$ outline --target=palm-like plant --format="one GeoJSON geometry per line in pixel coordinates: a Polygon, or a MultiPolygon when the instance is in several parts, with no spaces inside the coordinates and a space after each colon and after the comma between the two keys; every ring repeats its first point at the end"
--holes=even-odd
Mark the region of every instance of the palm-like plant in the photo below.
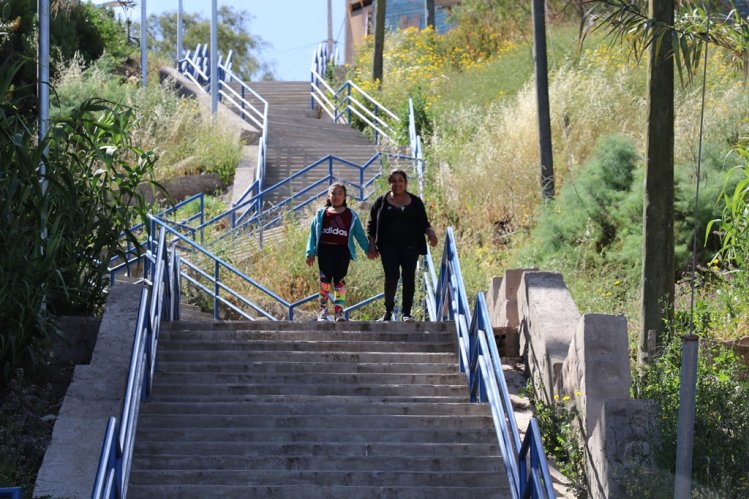
{"type": "Polygon", "coordinates": [[[595,0],[587,15],[586,28],[583,33],[583,38],[593,30],[605,29],[613,43],[628,43],[632,54],[638,61],[645,55],[651,44],[659,45],[667,35],[672,40],[674,62],[683,84],[689,83],[697,73],[705,50],[706,42],[721,49],[737,70],[743,72],[746,79],[749,57],[749,20],[742,18],[740,12],[734,9],[726,13],[716,12],[705,6],[692,1],[681,2],[674,14],[674,21],[672,25],[656,21],[649,17],[647,10],[647,2],[637,1],[628,2],[623,0],[595,0]]]}

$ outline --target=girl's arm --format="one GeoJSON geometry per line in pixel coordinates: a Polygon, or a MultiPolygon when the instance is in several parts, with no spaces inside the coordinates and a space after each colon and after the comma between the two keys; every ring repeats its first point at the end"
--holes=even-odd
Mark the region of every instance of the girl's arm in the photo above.
{"type": "Polygon", "coordinates": [[[316,214],[310,226],[309,235],[306,250],[306,257],[314,257],[316,254],[317,232],[317,216],[316,214]]]}

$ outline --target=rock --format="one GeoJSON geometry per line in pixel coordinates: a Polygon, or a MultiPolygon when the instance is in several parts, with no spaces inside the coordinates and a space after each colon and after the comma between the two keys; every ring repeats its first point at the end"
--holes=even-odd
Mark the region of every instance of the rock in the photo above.
{"type": "Polygon", "coordinates": [[[217,192],[223,192],[226,187],[217,174],[211,173],[200,175],[187,175],[173,178],[160,182],[161,187],[168,193],[168,196],[160,189],[155,185],[147,183],[142,184],[137,188],[144,196],[148,205],[156,201],[162,204],[166,202],[168,197],[171,197],[171,201],[176,203],[196,194],[201,193],[213,194],[217,192]]]}

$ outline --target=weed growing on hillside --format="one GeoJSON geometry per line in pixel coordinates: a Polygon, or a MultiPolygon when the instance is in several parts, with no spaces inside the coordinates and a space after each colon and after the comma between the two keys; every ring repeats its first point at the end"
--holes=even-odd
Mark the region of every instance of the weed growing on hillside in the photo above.
{"type": "Polygon", "coordinates": [[[217,173],[224,183],[231,183],[237,165],[241,155],[241,146],[236,139],[236,131],[227,129],[221,125],[214,125],[202,114],[198,103],[193,99],[183,99],[178,96],[175,86],[168,80],[161,85],[154,83],[145,89],[137,85],[124,82],[112,75],[112,68],[106,60],[100,60],[85,68],[81,59],[75,59],[68,64],[55,81],[56,98],[59,103],[59,113],[63,114],[89,98],[100,97],[129,106],[135,112],[135,126],[131,131],[131,139],[143,149],[152,149],[160,153],[155,173],[158,181],[174,176],[205,173],[217,173]]]}
{"type": "MultiPolygon", "coordinates": [[[[587,476],[585,468],[585,452],[581,443],[580,430],[580,419],[578,411],[574,404],[572,396],[555,394],[552,402],[547,402],[540,397],[534,387],[533,382],[529,380],[525,391],[529,394],[539,426],[545,451],[553,458],[560,471],[569,479],[568,491],[578,498],[586,498],[587,488],[587,476]]],[[[574,397],[580,396],[579,391],[574,397]]]]}
{"type": "MultiPolygon", "coordinates": [[[[730,349],[702,341],[699,348],[692,476],[698,487],[711,489],[721,497],[745,497],[749,492],[749,386],[747,369],[730,349]]],[[[635,379],[633,390],[635,397],[655,400],[659,409],[657,428],[661,441],[656,449],[656,461],[660,469],[673,471],[676,454],[676,443],[678,424],[682,343],[675,330],[672,337],[653,366],[635,379]]]]}

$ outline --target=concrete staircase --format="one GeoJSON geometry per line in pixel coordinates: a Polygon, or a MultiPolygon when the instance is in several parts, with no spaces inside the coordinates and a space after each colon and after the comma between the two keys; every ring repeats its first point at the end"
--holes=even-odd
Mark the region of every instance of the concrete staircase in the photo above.
{"type": "Polygon", "coordinates": [[[179,322],[163,325],[158,350],[158,367],[151,401],[142,404],[128,497],[135,498],[216,497],[330,498],[401,498],[510,497],[509,490],[488,406],[468,403],[464,377],[457,372],[452,323],[380,323],[358,322],[329,323],[269,322],[179,322]]]}
{"type": "MultiPolygon", "coordinates": [[[[265,188],[269,187],[325,156],[332,155],[360,165],[370,159],[377,151],[377,147],[359,131],[345,124],[336,124],[324,113],[320,114],[310,109],[310,82],[271,82],[252,82],[247,84],[268,102],[269,106],[265,188]]],[[[277,190],[268,201],[273,204],[304,188],[327,174],[327,168],[317,170],[296,180],[287,187],[277,190]]],[[[340,165],[334,168],[334,175],[359,183],[358,170],[340,165]]],[[[366,181],[377,173],[377,169],[372,167],[366,174],[366,181]]]]}

